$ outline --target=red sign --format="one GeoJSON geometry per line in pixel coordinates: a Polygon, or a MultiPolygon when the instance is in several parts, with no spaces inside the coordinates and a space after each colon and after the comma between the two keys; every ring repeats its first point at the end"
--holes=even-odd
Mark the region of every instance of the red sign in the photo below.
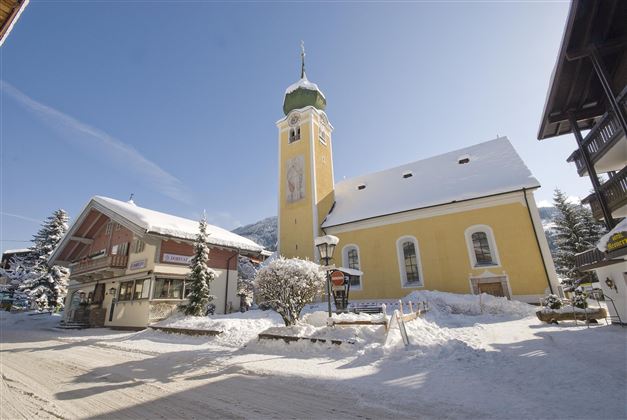
{"type": "Polygon", "coordinates": [[[339,271],[333,271],[331,275],[331,279],[332,283],[336,286],[341,286],[343,285],[345,280],[345,276],[343,272],[339,271]]]}

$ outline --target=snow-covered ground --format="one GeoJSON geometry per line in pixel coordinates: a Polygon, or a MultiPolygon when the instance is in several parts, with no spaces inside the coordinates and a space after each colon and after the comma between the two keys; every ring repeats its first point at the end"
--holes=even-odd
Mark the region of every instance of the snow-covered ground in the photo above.
{"type": "MultiPolygon", "coordinates": [[[[404,347],[398,330],[392,329],[387,340],[382,326],[336,327],[336,335],[355,338],[355,344],[336,345],[304,342],[256,341],[258,332],[281,326],[280,318],[271,312],[254,311],[205,319],[176,318],[165,323],[187,328],[197,326],[225,331],[218,337],[193,337],[149,331],[129,333],[102,329],[63,331],[53,329],[55,317],[1,314],[2,352],[2,418],[37,417],[134,417],[275,417],[456,418],[627,418],[627,329],[603,324],[589,328],[564,321],[559,326],[540,324],[530,306],[489,297],[482,298],[421,291],[410,298],[415,301],[428,300],[431,309],[425,317],[406,324],[411,346],[404,347]]],[[[323,334],[326,328],[324,314],[312,307],[298,333],[323,334]]]]}

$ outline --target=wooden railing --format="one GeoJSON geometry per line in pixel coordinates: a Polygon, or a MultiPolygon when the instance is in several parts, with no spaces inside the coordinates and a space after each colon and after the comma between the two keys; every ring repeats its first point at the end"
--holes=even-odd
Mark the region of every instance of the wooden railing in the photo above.
{"type": "MultiPolygon", "coordinates": [[[[583,146],[587,151],[593,164],[600,159],[615,142],[624,134],[622,128],[613,111],[608,111],[602,118],[585,137],[583,146]]],[[[576,165],[579,175],[583,176],[587,170],[581,151],[577,149],[568,159],[568,161],[574,161],[576,165]]],[[[627,110],[627,86],[621,93],[618,98],[619,105],[627,110]]]]}
{"type": "Polygon", "coordinates": [[[599,251],[596,247],[575,255],[575,266],[578,268],[584,268],[598,264],[602,262],[606,259],[604,252],[599,251]]]}
{"type": "Polygon", "coordinates": [[[112,255],[110,256],[94,259],[83,260],[70,267],[71,275],[75,275],[108,268],[127,268],[128,258],[129,257],[120,255],[112,255]]]}
{"type": "MultiPolygon", "coordinates": [[[[627,166],[614,176],[601,185],[601,192],[605,197],[611,212],[613,212],[622,207],[627,205],[627,166]]],[[[594,217],[600,220],[603,218],[603,213],[598,199],[596,194],[592,194],[582,200],[585,203],[589,203],[591,207],[594,217]]]]}

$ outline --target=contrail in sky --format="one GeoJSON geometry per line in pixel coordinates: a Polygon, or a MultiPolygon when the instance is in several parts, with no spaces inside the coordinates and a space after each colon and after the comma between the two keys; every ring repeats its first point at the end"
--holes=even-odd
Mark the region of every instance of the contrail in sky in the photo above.
{"type": "Polygon", "coordinates": [[[68,141],[76,145],[89,147],[92,154],[110,157],[112,162],[124,170],[135,172],[144,180],[148,187],[178,201],[188,204],[192,201],[192,194],[181,181],[144,156],[131,146],[113,137],[105,132],[84,123],[58,110],[34,100],[7,82],[0,79],[0,90],[14,99],[54,129],[63,131],[63,140],[68,141]]]}

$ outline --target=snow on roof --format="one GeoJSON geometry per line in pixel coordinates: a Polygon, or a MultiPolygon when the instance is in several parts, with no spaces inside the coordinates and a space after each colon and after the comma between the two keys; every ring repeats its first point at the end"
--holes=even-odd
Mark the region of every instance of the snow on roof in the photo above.
{"type": "Polygon", "coordinates": [[[384,215],[475,198],[527,188],[536,188],[540,186],[506,137],[500,137],[490,141],[386,170],[357,177],[337,183],[335,187],[335,204],[322,226],[328,227],[384,215]]]}
{"type": "Polygon", "coordinates": [[[322,96],[322,97],[326,99],[322,92],[319,88],[317,84],[311,82],[307,79],[306,75],[302,75],[304,76],[296,82],[291,85],[286,89],[285,94],[286,95],[294,91],[299,88],[303,88],[305,89],[318,91],[322,96]]]}
{"type": "MultiPolygon", "coordinates": [[[[198,234],[199,224],[198,220],[192,220],[140,207],[131,202],[125,202],[101,196],[96,196],[92,199],[97,203],[124,218],[149,233],[190,240],[194,240],[198,234]]],[[[263,247],[248,239],[236,234],[216,226],[207,224],[208,241],[210,244],[257,252],[262,250],[263,247]]]]}
{"type": "Polygon", "coordinates": [[[6,254],[11,254],[24,253],[31,252],[31,249],[29,248],[21,248],[23,249],[19,249],[7,250],[3,251],[3,255],[6,254]]]}

